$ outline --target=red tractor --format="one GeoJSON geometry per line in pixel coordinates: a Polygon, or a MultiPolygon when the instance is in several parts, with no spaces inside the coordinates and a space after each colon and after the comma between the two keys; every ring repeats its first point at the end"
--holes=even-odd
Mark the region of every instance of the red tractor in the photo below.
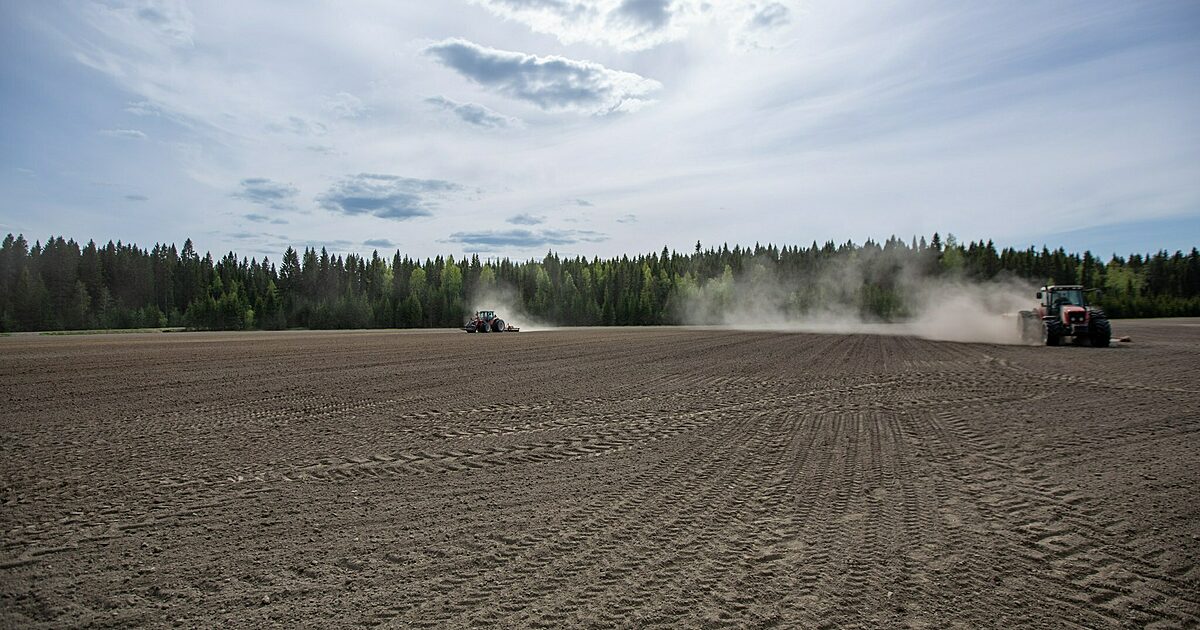
{"type": "Polygon", "coordinates": [[[1097,290],[1093,289],[1087,290],[1077,285],[1054,285],[1044,287],[1036,293],[1039,303],[1033,311],[1020,311],[1020,323],[1022,336],[1025,341],[1032,342],[1039,339],[1046,346],[1057,346],[1062,339],[1069,337],[1077,344],[1087,341],[1094,347],[1108,347],[1111,339],[1111,326],[1107,317],[1100,308],[1087,304],[1086,295],[1097,290]]]}
{"type": "Polygon", "coordinates": [[[491,310],[482,310],[476,312],[474,315],[463,328],[467,333],[508,332],[519,332],[519,328],[507,324],[491,310]]]}

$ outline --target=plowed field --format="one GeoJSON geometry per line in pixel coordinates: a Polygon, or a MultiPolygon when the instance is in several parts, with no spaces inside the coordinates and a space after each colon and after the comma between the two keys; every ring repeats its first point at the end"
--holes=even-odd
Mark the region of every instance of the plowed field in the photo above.
{"type": "Polygon", "coordinates": [[[958,344],[889,336],[778,334],[679,328],[566,330],[489,336],[447,332],[168,334],[0,338],[0,625],[12,627],[147,626],[642,627],[1025,627],[1196,626],[1200,617],[1200,320],[1115,323],[1133,342],[1106,349],[958,344]]]}

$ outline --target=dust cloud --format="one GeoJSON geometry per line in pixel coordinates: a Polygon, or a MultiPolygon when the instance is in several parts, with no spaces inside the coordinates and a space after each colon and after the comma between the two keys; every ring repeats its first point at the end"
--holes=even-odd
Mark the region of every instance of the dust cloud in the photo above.
{"type": "Polygon", "coordinates": [[[790,279],[774,277],[767,265],[753,264],[747,273],[734,277],[727,269],[725,275],[694,288],[682,301],[678,319],[685,324],[724,326],[739,329],[840,334],[854,333],[911,336],[934,340],[1020,345],[1026,343],[1020,334],[1018,312],[1033,306],[1036,287],[1013,278],[978,282],[959,277],[929,276],[910,266],[894,265],[886,272],[886,281],[880,282],[877,266],[872,267],[855,260],[842,260],[816,273],[790,279]]]}
{"type": "Polygon", "coordinates": [[[519,328],[523,332],[535,332],[557,328],[554,324],[542,320],[529,314],[523,307],[518,291],[515,287],[495,284],[480,287],[474,291],[469,301],[470,306],[466,314],[469,319],[476,311],[485,310],[492,310],[508,324],[519,328]]]}

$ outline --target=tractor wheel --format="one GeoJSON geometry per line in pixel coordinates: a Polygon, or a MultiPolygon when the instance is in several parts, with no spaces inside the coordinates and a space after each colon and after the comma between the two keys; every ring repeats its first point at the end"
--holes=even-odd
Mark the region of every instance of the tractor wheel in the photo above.
{"type": "Polygon", "coordinates": [[[477,326],[477,331],[481,333],[485,333],[489,332],[489,328],[486,322],[481,321],[477,326]]]}
{"type": "Polygon", "coordinates": [[[1098,312],[1093,312],[1089,326],[1089,335],[1092,347],[1109,347],[1111,338],[1111,325],[1105,314],[1098,312]]]}
{"type": "Polygon", "coordinates": [[[499,318],[495,318],[492,323],[492,332],[505,332],[505,322],[499,318]]]}
{"type": "Polygon", "coordinates": [[[1044,319],[1042,329],[1042,341],[1045,346],[1058,346],[1063,335],[1063,331],[1062,324],[1056,320],[1052,319],[1044,319]]]}

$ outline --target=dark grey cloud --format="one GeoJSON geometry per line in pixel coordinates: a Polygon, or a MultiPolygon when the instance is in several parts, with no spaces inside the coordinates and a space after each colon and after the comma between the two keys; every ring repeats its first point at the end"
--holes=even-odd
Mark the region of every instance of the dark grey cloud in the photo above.
{"type": "Polygon", "coordinates": [[[285,209],[293,207],[293,201],[299,191],[293,184],[276,182],[266,178],[248,178],[240,181],[240,190],[232,194],[233,197],[245,200],[253,203],[278,209],[285,209]]]}
{"type": "Polygon", "coordinates": [[[637,222],[638,218],[635,214],[626,214],[616,219],[617,223],[633,223],[637,222]]]}
{"type": "Polygon", "coordinates": [[[588,230],[562,230],[548,229],[542,230],[510,229],[508,230],[493,230],[470,232],[457,232],[450,235],[449,240],[470,246],[483,247],[500,247],[527,248],[570,245],[582,242],[600,242],[608,239],[606,235],[588,230]]]}
{"type": "Polygon", "coordinates": [[[587,200],[578,198],[574,200],[575,204],[582,207],[593,207],[594,205],[593,203],[587,200]]]}
{"type": "Polygon", "coordinates": [[[288,221],[280,218],[274,218],[260,214],[254,213],[243,215],[246,220],[258,223],[268,223],[278,225],[283,225],[288,223],[288,221]]]}
{"type": "Polygon", "coordinates": [[[529,102],[545,110],[572,110],[593,113],[607,113],[617,111],[634,111],[653,101],[652,95],[662,87],[660,83],[633,73],[614,70],[593,62],[575,60],[554,56],[545,57],[484,47],[462,39],[449,39],[427,46],[425,53],[470,80],[510,97],[529,102]]]}
{"type": "Polygon", "coordinates": [[[750,26],[754,28],[763,29],[767,29],[785,25],[790,21],[790,12],[788,8],[782,4],[773,2],[759,8],[750,19],[750,26]]]}
{"type": "Polygon", "coordinates": [[[126,200],[136,202],[143,202],[148,201],[149,198],[147,196],[139,194],[131,194],[123,196],[126,200]]]}
{"type": "Polygon", "coordinates": [[[363,245],[378,248],[391,249],[396,248],[398,244],[386,239],[379,238],[381,239],[370,239],[363,241],[363,245]]]}
{"type": "Polygon", "coordinates": [[[135,139],[144,139],[147,137],[145,133],[139,130],[133,129],[106,129],[98,131],[103,136],[113,137],[135,139]]]}
{"type": "Polygon", "coordinates": [[[545,222],[545,217],[531,215],[523,212],[505,220],[509,223],[519,225],[537,225],[545,222]]]}
{"type": "Polygon", "coordinates": [[[446,194],[462,190],[462,186],[448,181],[415,179],[383,174],[360,173],[340,179],[328,191],[315,198],[324,209],[348,215],[368,214],[382,218],[402,220],[420,216],[430,216],[439,199],[446,194]]]}
{"type": "Polygon", "coordinates": [[[670,20],[670,15],[669,7],[672,0],[624,0],[614,13],[624,19],[631,21],[644,28],[659,29],[665,26],[670,20]]]}
{"type": "Polygon", "coordinates": [[[435,96],[426,99],[426,102],[454,114],[462,120],[470,124],[486,128],[505,128],[519,125],[520,121],[494,111],[482,105],[471,103],[460,103],[442,96],[435,96]]]}

